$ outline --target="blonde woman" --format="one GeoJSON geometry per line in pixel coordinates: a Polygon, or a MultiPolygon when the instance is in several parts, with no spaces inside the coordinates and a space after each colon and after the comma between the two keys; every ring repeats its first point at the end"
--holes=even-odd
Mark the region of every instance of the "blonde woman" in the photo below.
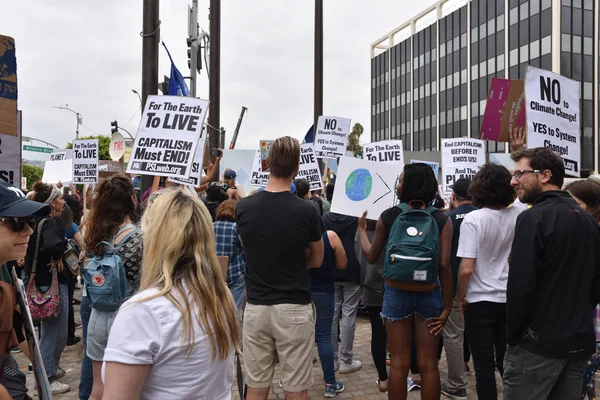
{"type": "Polygon", "coordinates": [[[117,315],[111,330],[105,354],[105,386],[103,400],[155,399],[229,399],[233,380],[233,355],[239,346],[238,337],[237,310],[219,266],[210,214],[198,198],[185,195],[180,189],[165,189],[157,195],[143,216],[144,250],[140,292],[123,305],[117,315]]]}

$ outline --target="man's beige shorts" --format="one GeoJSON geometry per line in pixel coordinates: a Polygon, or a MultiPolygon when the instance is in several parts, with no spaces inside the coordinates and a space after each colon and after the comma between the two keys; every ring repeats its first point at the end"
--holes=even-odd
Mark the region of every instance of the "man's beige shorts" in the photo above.
{"type": "Polygon", "coordinates": [[[285,304],[267,306],[247,304],[244,314],[243,329],[244,333],[243,346],[243,351],[246,374],[245,379],[249,387],[257,389],[271,387],[275,366],[278,360],[281,367],[281,377],[284,391],[291,392],[300,392],[308,389],[313,384],[312,373],[313,346],[315,339],[315,312],[312,303],[307,305],[285,304]]]}

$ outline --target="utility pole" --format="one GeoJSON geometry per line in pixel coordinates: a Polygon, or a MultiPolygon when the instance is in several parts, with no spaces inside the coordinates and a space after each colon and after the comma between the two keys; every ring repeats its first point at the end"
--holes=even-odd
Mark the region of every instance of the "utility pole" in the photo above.
{"type": "Polygon", "coordinates": [[[189,48],[188,52],[190,75],[190,97],[196,97],[196,88],[198,64],[198,53],[199,49],[198,36],[198,0],[192,0],[192,7],[188,7],[188,36],[187,43],[189,48]]]}
{"type": "MultiPolygon", "coordinates": [[[[143,0],[143,25],[142,36],[143,40],[142,47],[142,100],[144,106],[148,96],[158,94],[158,72],[159,50],[160,27],[159,12],[159,0],[143,0]]],[[[142,193],[153,185],[154,177],[147,175],[142,175],[142,193]]]]}
{"type": "MultiPolygon", "coordinates": [[[[209,107],[208,124],[207,128],[209,135],[209,148],[215,148],[219,147],[220,113],[220,38],[221,0],[210,0],[210,59],[209,98],[210,102],[209,107]]],[[[211,154],[211,161],[214,161],[214,157],[211,154]]]]}
{"type": "Polygon", "coordinates": [[[315,61],[314,70],[314,123],[315,137],[316,133],[318,118],[323,114],[323,0],[315,0],[315,27],[314,48],[315,56],[314,63],[315,61]]]}
{"type": "Polygon", "coordinates": [[[234,149],[237,139],[241,125],[244,115],[247,110],[246,106],[242,106],[242,110],[235,129],[233,137],[230,144],[229,149],[234,149]]]}

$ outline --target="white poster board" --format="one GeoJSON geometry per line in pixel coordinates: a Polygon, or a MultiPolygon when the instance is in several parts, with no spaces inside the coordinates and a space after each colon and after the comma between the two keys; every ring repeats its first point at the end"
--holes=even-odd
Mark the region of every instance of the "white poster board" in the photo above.
{"type": "Polygon", "coordinates": [[[368,211],[367,219],[377,220],[382,212],[397,203],[396,192],[397,180],[403,169],[402,167],[392,167],[387,164],[349,157],[342,157],[339,162],[339,166],[336,181],[336,188],[333,195],[331,212],[358,217],[362,216],[364,210],[368,211]]]}
{"type": "Polygon", "coordinates": [[[314,147],[317,157],[322,158],[336,158],[345,156],[348,139],[348,135],[350,131],[351,120],[346,118],[327,116],[320,116],[318,120],[316,133],[314,143],[314,147]]]}
{"type": "Polygon", "coordinates": [[[580,153],[581,141],[581,126],[579,105],[580,101],[580,83],[552,72],[527,66],[525,84],[527,131],[527,148],[546,147],[562,157],[565,167],[565,174],[580,178],[581,172],[581,157],[580,153]]]}
{"type": "Polygon", "coordinates": [[[410,163],[412,164],[417,163],[423,163],[430,166],[432,169],[432,170],[434,173],[436,180],[438,179],[439,171],[439,163],[435,162],[428,161],[416,160],[412,159],[410,163]]]}
{"type": "Polygon", "coordinates": [[[223,176],[225,168],[234,170],[236,173],[236,185],[248,185],[252,173],[256,151],[252,150],[227,150],[223,150],[223,156],[220,165],[220,172],[219,176],[223,176]]]}
{"type": "Polygon", "coordinates": [[[321,190],[323,189],[322,177],[321,172],[312,143],[301,144],[300,153],[300,166],[296,178],[306,178],[310,185],[310,191],[321,190]]]}
{"type": "Polygon", "coordinates": [[[260,150],[256,150],[254,158],[253,163],[252,171],[249,184],[250,186],[265,187],[267,186],[270,174],[269,172],[262,172],[261,165],[261,159],[260,150]]]}
{"type": "Polygon", "coordinates": [[[169,181],[180,184],[196,188],[200,188],[201,174],[202,174],[201,167],[203,165],[203,161],[204,151],[206,139],[206,126],[204,123],[202,130],[202,132],[197,145],[191,169],[188,177],[184,178],[175,176],[169,177],[169,181]]]}
{"type": "Polygon", "coordinates": [[[188,178],[191,170],[195,152],[202,134],[202,128],[207,112],[209,101],[190,97],[172,96],[148,96],[143,114],[128,165],[127,173],[134,174],[188,178]]]}
{"type": "Polygon", "coordinates": [[[58,149],[49,155],[51,160],[45,161],[44,169],[42,178],[42,182],[54,185],[60,182],[64,183],[71,183],[73,179],[72,151],[65,149],[58,149]]]}
{"type": "Polygon", "coordinates": [[[452,194],[453,185],[458,179],[465,178],[473,179],[481,166],[485,164],[485,144],[482,140],[463,138],[457,138],[453,139],[441,139],[442,153],[442,176],[443,194],[447,195],[452,194]]]}
{"type": "Polygon", "coordinates": [[[363,145],[363,149],[364,159],[371,161],[380,162],[402,166],[404,166],[403,145],[401,140],[389,140],[387,141],[382,141],[363,145]]]}
{"type": "Polygon", "coordinates": [[[16,187],[19,187],[21,176],[21,129],[20,118],[21,114],[19,111],[17,119],[17,136],[15,136],[4,134],[0,134],[0,179],[7,182],[16,187]]]}
{"type": "Polygon", "coordinates": [[[73,141],[73,184],[94,184],[98,183],[99,145],[98,139],[92,139],[90,140],[77,140],[73,141]]]}

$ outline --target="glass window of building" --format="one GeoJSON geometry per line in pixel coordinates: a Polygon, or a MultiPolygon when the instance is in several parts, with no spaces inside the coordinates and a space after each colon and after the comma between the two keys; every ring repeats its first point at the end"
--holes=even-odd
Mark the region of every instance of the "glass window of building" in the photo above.
{"type": "Polygon", "coordinates": [[[561,37],[561,47],[562,51],[569,52],[571,51],[571,35],[567,34],[562,34],[561,37]]]}
{"type": "Polygon", "coordinates": [[[519,12],[520,21],[526,20],[529,16],[529,3],[527,2],[522,4],[521,4],[519,8],[520,8],[520,14],[519,12]]]}
{"type": "Polygon", "coordinates": [[[550,54],[551,52],[551,36],[547,36],[543,38],[541,44],[541,51],[542,55],[550,54]]]}
{"type": "Polygon", "coordinates": [[[543,11],[547,9],[551,8],[552,2],[552,0],[542,0],[541,5],[541,10],[543,11]]]}
{"type": "Polygon", "coordinates": [[[519,19],[518,18],[518,7],[514,7],[516,8],[512,8],[509,13],[509,25],[511,26],[517,23],[518,23],[519,19]]]}
{"type": "Polygon", "coordinates": [[[583,40],[583,53],[587,55],[593,55],[593,39],[590,37],[584,37],[583,40]]]}
{"type": "Polygon", "coordinates": [[[578,35],[573,35],[572,38],[572,52],[574,53],[581,54],[582,52],[582,37],[578,35]]]}
{"type": "Polygon", "coordinates": [[[478,72],[478,65],[473,65],[471,68],[471,80],[473,81],[479,77],[478,72]]]}

